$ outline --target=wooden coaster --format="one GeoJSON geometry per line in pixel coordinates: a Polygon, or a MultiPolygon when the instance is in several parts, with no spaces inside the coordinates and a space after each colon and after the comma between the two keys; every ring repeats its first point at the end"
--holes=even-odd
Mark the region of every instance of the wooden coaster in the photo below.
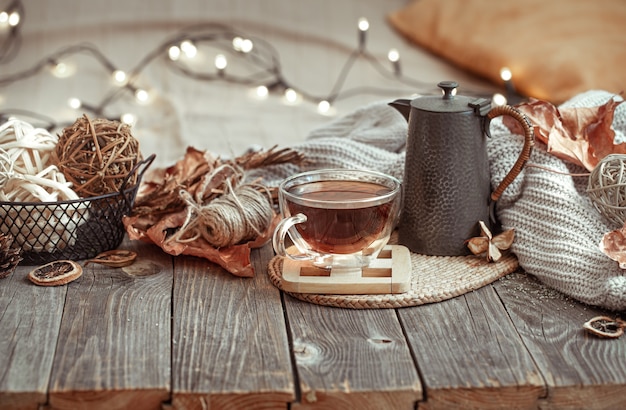
{"type": "Polygon", "coordinates": [[[282,266],[281,288],[287,292],[323,294],[394,294],[408,292],[411,287],[411,259],[409,250],[405,247],[400,245],[387,245],[370,265],[364,268],[347,268],[327,270],[313,266],[310,262],[296,261],[285,257],[282,266]]]}
{"type": "Polygon", "coordinates": [[[496,263],[489,263],[484,256],[429,256],[410,252],[411,270],[411,279],[410,290],[404,293],[372,294],[349,294],[309,293],[287,290],[283,287],[284,283],[282,275],[284,262],[288,259],[281,256],[274,256],[268,264],[267,273],[274,286],[294,297],[303,301],[317,304],[342,308],[362,309],[400,308],[439,302],[456,297],[480,288],[518,269],[519,265],[517,259],[513,253],[507,253],[496,263]]]}

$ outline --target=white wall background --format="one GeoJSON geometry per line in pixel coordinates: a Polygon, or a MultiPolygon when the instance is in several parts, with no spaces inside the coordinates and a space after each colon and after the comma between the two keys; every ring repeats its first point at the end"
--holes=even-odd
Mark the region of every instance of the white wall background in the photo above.
{"type": "MultiPolygon", "coordinates": [[[[366,17],[370,24],[365,48],[391,69],[391,64],[385,59],[390,48],[400,51],[402,72],[410,77],[435,86],[439,80],[455,79],[465,86],[491,91],[493,87],[460,71],[434,56],[410,44],[396,33],[386,21],[386,14],[407,4],[404,0],[262,0],[118,0],[96,1],[54,0],[25,0],[21,48],[17,57],[8,64],[0,65],[0,77],[25,69],[64,47],[84,42],[93,44],[121,69],[129,71],[149,52],[184,28],[200,22],[216,22],[228,25],[236,30],[271,43],[278,52],[285,79],[312,94],[325,95],[330,92],[348,55],[358,46],[357,20],[366,17]]],[[[163,57],[152,62],[142,74],[138,82],[151,91],[154,99],[150,105],[138,106],[129,93],[106,110],[108,117],[131,111],[138,117],[133,134],[141,141],[143,154],[157,153],[157,165],[169,165],[181,156],[187,145],[226,156],[237,155],[253,145],[269,148],[274,145],[289,146],[303,140],[311,129],[327,123],[332,117],[318,114],[316,104],[306,102],[296,105],[286,105],[281,96],[273,95],[263,102],[250,98],[250,87],[219,82],[202,82],[184,77],[168,68],[163,57]]],[[[112,88],[107,73],[87,55],[69,58],[78,69],[72,77],[58,79],[46,72],[0,88],[0,110],[23,109],[47,115],[58,121],[73,122],[83,111],[67,107],[69,97],[77,97],[86,103],[97,104],[112,88]]],[[[364,59],[359,59],[349,73],[344,89],[366,86],[384,89],[385,93],[361,94],[337,101],[334,116],[343,115],[360,106],[376,100],[390,100],[423,91],[384,76],[364,59]]],[[[211,67],[213,62],[212,50],[207,50],[198,56],[195,64],[211,67]]],[[[237,66],[229,66],[226,70],[237,70],[237,66]]],[[[9,2],[0,0],[0,8],[9,2]]]]}

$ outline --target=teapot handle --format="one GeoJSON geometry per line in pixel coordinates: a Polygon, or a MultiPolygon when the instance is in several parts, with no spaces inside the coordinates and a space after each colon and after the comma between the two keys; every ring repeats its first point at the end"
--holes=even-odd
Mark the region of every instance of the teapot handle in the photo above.
{"type": "Polygon", "coordinates": [[[534,135],[533,126],[527,116],[517,109],[508,105],[493,107],[487,114],[488,120],[486,124],[487,132],[488,130],[490,121],[495,118],[500,116],[507,115],[519,122],[524,132],[525,139],[523,149],[514,165],[495,190],[492,192],[491,197],[492,202],[496,202],[500,197],[504,191],[520,173],[530,157],[531,152],[534,145],[534,135]]]}

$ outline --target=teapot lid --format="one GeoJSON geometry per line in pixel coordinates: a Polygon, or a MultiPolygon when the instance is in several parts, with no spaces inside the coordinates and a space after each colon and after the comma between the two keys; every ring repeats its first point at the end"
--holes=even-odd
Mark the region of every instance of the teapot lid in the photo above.
{"type": "Polygon", "coordinates": [[[483,111],[490,109],[490,102],[485,99],[456,95],[458,84],[456,81],[442,81],[437,84],[443,91],[443,97],[429,96],[416,98],[411,101],[411,106],[417,109],[431,112],[452,113],[457,113],[471,111],[484,115],[483,111]]]}

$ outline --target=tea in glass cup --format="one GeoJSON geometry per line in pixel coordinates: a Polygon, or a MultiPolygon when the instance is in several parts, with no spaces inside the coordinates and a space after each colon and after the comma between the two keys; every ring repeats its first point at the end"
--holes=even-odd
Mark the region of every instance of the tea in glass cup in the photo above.
{"type": "Polygon", "coordinates": [[[368,266],[378,255],[387,242],[397,222],[401,206],[401,183],[395,178],[378,172],[362,170],[324,169],[298,174],[284,180],[279,187],[279,202],[282,219],[274,232],[273,241],[274,248],[277,254],[296,260],[310,261],[315,266],[325,268],[355,268],[368,266]],[[288,235],[295,247],[287,249],[285,242],[288,235]]]}

